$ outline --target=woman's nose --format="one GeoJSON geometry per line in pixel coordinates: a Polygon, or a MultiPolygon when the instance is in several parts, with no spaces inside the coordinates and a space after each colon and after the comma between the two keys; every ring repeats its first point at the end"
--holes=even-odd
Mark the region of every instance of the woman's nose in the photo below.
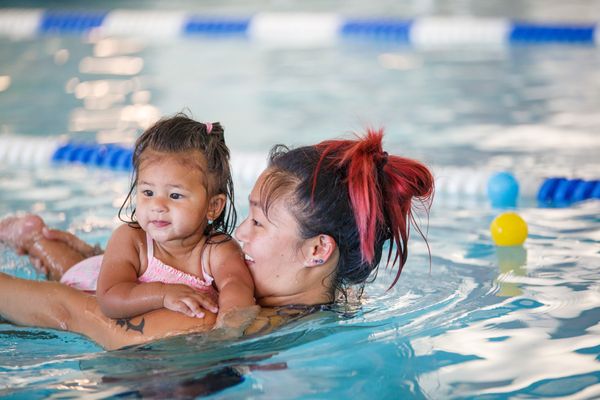
{"type": "Polygon", "coordinates": [[[245,218],[237,228],[234,233],[235,238],[239,241],[241,242],[245,242],[246,236],[246,227],[248,222],[248,218],[245,218]]]}

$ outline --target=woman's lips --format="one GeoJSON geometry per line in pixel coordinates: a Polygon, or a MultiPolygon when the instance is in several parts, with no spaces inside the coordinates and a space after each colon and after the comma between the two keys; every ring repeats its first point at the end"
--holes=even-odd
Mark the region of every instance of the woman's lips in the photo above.
{"type": "Polygon", "coordinates": [[[255,262],[253,258],[248,255],[244,253],[244,258],[247,265],[249,266],[249,265],[254,263],[255,262]]]}

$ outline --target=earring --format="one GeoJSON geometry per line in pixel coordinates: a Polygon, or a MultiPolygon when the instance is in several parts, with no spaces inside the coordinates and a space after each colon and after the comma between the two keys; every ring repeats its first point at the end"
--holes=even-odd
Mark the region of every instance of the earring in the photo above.
{"type": "Polygon", "coordinates": [[[208,225],[212,225],[213,224],[213,220],[212,219],[208,219],[208,225]]]}
{"type": "Polygon", "coordinates": [[[320,265],[324,263],[324,260],[322,259],[313,259],[313,263],[316,265],[320,265]]]}

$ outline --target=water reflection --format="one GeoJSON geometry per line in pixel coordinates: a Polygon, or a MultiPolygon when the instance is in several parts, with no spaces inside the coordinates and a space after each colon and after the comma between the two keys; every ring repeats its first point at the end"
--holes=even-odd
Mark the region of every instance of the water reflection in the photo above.
{"type": "Polygon", "coordinates": [[[86,57],[80,61],[79,67],[80,73],[95,74],[120,75],[136,75],[141,72],[145,61],[140,57],[134,57],[122,56],[120,57],[102,58],[86,57]]]}
{"type": "Polygon", "coordinates": [[[66,92],[82,102],[82,106],[71,109],[68,129],[72,132],[95,132],[96,140],[102,143],[118,142],[131,144],[140,131],[147,128],[159,119],[161,114],[158,108],[150,103],[151,93],[141,75],[144,65],[144,59],[139,55],[145,47],[142,42],[130,39],[105,37],[92,35],[88,38],[93,47],[94,56],[85,56],[80,60],[78,70],[80,74],[68,80],[65,88],[66,92]],[[116,77],[97,79],[97,76],[112,75],[116,77]],[[87,75],[92,75],[95,79],[83,79],[87,75]]]}
{"type": "Polygon", "coordinates": [[[130,54],[135,54],[141,52],[145,47],[142,42],[137,40],[124,38],[109,38],[103,38],[96,41],[94,46],[93,53],[95,57],[109,57],[130,54]]]}
{"type": "Polygon", "coordinates": [[[515,276],[526,276],[527,250],[522,246],[511,246],[509,247],[496,247],[496,253],[499,270],[499,274],[495,281],[498,285],[500,289],[496,292],[496,296],[503,297],[509,297],[518,296],[522,294],[519,284],[505,279],[506,277],[515,276]]]}
{"type": "MultiPolygon", "coordinates": [[[[437,398],[450,398],[455,396],[505,398],[524,396],[540,397],[546,395],[565,396],[584,391],[591,397],[598,396],[597,377],[600,366],[598,359],[598,339],[600,332],[600,295],[598,289],[598,253],[592,254],[585,241],[589,239],[589,231],[597,230],[595,219],[600,203],[583,205],[566,210],[532,209],[523,211],[532,214],[531,237],[526,246],[495,248],[495,259],[499,274],[493,279],[492,288],[483,296],[472,289],[463,298],[474,298],[481,306],[457,316],[453,327],[441,333],[412,340],[417,359],[440,358],[439,354],[449,354],[456,362],[425,373],[420,377],[420,381],[429,394],[437,398]],[[501,301],[490,301],[492,296],[501,301]],[[559,218],[566,223],[556,223],[559,218]]],[[[468,300],[455,307],[465,311],[468,307],[468,300]]],[[[471,281],[468,273],[462,280],[471,281]]],[[[450,308],[448,319],[454,314],[450,308]]],[[[472,275],[478,274],[473,267],[472,275]]],[[[477,280],[485,285],[481,277],[477,280]]]]}
{"type": "Polygon", "coordinates": [[[0,92],[7,90],[10,86],[12,81],[11,77],[6,75],[2,75],[1,77],[0,75],[0,92]]]}

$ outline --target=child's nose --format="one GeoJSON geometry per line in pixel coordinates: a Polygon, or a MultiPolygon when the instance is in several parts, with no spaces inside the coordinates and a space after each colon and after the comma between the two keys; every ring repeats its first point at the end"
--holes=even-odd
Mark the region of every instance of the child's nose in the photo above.
{"type": "Polygon", "coordinates": [[[152,204],[152,211],[157,212],[165,212],[167,209],[166,204],[164,200],[159,198],[155,198],[152,204]]]}

